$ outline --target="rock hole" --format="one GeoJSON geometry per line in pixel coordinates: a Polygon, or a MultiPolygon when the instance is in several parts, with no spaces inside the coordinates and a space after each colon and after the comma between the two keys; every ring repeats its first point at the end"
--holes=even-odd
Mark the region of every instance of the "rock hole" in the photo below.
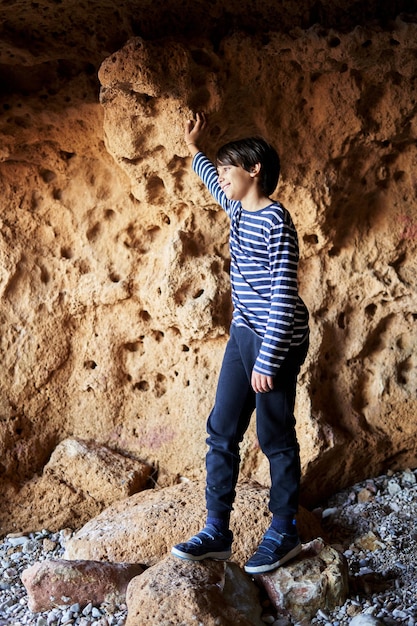
{"type": "Polygon", "coordinates": [[[156,397],[160,397],[166,393],[166,386],[165,384],[166,378],[163,374],[159,373],[158,373],[156,377],[155,392],[156,397]]]}
{"type": "Polygon", "coordinates": [[[198,290],[194,295],[193,298],[196,299],[200,298],[203,294],[204,293],[204,289],[202,289],[198,290]]]}
{"type": "Polygon", "coordinates": [[[154,226],[147,229],[146,233],[150,241],[154,241],[157,234],[160,230],[161,230],[159,226],[154,226]]]}
{"type": "Polygon", "coordinates": [[[98,236],[100,232],[100,224],[98,223],[88,230],[86,235],[88,240],[91,242],[97,239],[98,236]]]}
{"type": "Polygon", "coordinates": [[[89,264],[87,260],[81,260],[78,265],[80,273],[84,275],[90,272],[90,268],[89,264]]]}
{"type": "Polygon", "coordinates": [[[343,312],[339,314],[338,319],[338,324],[339,328],[344,329],[345,329],[345,313],[343,312]]]}
{"type": "Polygon", "coordinates": [[[111,281],[111,282],[116,283],[120,282],[121,278],[117,273],[111,272],[113,273],[110,273],[109,277],[111,281]]]}
{"type": "Polygon", "coordinates": [[[148,195],[150,201],[156,201],[162,198],[165,191],[165,186],[163,180],[159,176],[155,175],[150,177],[147,183],[146,187],[148,195]]]}
{"type": "Polygon", "coordinates": [[[147,310],[143,310],[139,312],[139,316],[143,321],[147,322],[151,320],[151,317],[147,310]]]}
{"type": "Polygon", "coordinates": [[[56,173],[50,170],[46,169],[42,169],[40,172],[41,177],[44,182],[49,183],[53,181],[56,177],[56,173]]]}
{"type": "Polygon", "coordinates": [[[47,284],[50,280],[50,275],[48,271],[44,266],[40,266],[40,278],[42,283],[47,284]]]}
{"type": "Polygon", "coordinates": [[[307,244],[314,244],[312,245],[318,244],[319,240],[317,235],[315,234],[305,234],[303,237],[303,241],[307,244]]]}
{"type": "Polygon", "coordinates": [[[341,43],[341,39],[340,41],[339,37],[332,37],[329,41],[328,43],[329,47],[333,48],[338,47],[341,43]]]}
{"type": "Polygon", "coordinates": [[[124,343],[124,347],[127,351],[131,352],[135,352],[139,351],[141,344],[141,342],[137,341],[135,342],[129,342],[125,344],[124,343]]]}
{"type": "Polygon", "coordinates": [[[75,153],[61,150],[60,149],[59,154],[62,160],[68,161],[75,156],[75,153]]]}
{"type": "Polygon", "coordinates": [[[371,319],[373,318],[375,314],[377,309],[377,305],[373,303],[371,303],[365,307],[365,313],[367,317],[371,319]]]}
{"type": "Polygon", "coordinates": [[[190,351],[190,349],[187,345],[183,344],[182,347],[182,351],[185,352],[186,352],[190,351]]]}
{"type": "Polygon", "coordinates": [[[397,271],[404,263],[406,260],[406,252],[403,252],[399,257],[389,264],[392,267],[397,271]]]}
{"type": "Polygon", "coordinates": [[[108,209],[104,212],[104,216],[106,220],[110,220],[114,218],[116,214],[114,210],[110,209],[108,209]]]}
{"type": "Polygon", "coordinates": [[[138,382],[137,382],[133,385],[133,389],[141,391],[148,391],[149,389],[149,384],[147,381],[143,380],[138,382]]]}
{"type": "Polygon", "coordinates": [[[339,256],[341,251],[339,246],[333,246],[329,251],[328,253],[329,257],[335,257],[339,256]]]}
{"type": "Polygon", "coordinates": [[[395,182],[400,182],[398,181],[404,180],[405,176],[406,176],[406,172],[402,170],[398,170],[393,174],[393,178],[395,182]]]}
{"type": "Polygon", "coordinates": [[[63,247],[65,248],[61,248],[61,257],[67,259],[71,259],[73,256],[71,249],[67,248],[63,247]]]}
{"type": "Polygon", "coordinates": [[[160,331],[153,331],[153,336],[154,338],[158,343],[161,342],[164,337],[164,332],[160,331]]]}
{"type": "Polygon", "coordinates": [[[87,369],[94,369],[97,367],[97,363],[93,360],[88,360],[84,362],[84,367],[87,369]]]}

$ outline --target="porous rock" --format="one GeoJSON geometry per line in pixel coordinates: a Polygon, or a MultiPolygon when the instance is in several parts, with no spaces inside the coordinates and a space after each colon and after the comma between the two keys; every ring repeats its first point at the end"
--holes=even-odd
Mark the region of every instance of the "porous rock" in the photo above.
{"type": "Polygon", "coordinates": [[[303,546],[301,553],[292,561],[269,573],[257,575],[256,577],[265,588],[278,613],[291,618],[294,622],[307,625],[311,623],[311,619],[319,609],[324,611],[333,609],[338,606],[343,605],[348,594],[348,565],[344,556],[321,539],[317,538],[303,546]]]}
{"type": "Polygon", "coordinates": [[[236,564],[227,562],[206,561],[202,563],[185,561],[172,557],[168,557],[141,575],[131,580],[127,589],[126,600],[128,611],[126,626],[135,626],[149,624],[204,624],[204,626],[227,626],[234,624],[241,626],[262,626],[259,590],[236,564]]]}
{"type": "MultiPolygon", "coordinates": [[[[74,496],[64,482],[55,483],[53,505],[48,508],[48,490],[39,477],[57,445],[65,438],[89,439],[150,463],[171,477],[202,478],[204,471],[205,421],[211,407],[230,320],[228,225],[226,217],[190,172],[190,161],[181,140],[186,119],[200,107],[208,111],[209,133],[204,147],[211,156],[219,144],[242,135],[263,134],[278,147],[283,165],[277,196],[292,214],[300,239],[300,289],[311,314],[311,349],[298,381],[297,426],[302,458],[302,504],[312,507],[339,488],[385,470],[416,465],[416,256],[417,228],[414,173],[417,167],[415,93],[417,24],[409,1],[353,3],[346,0],[301,3],[266,1],[253,6],[249,0],[199,1],[124,0],[116,5],[99,0],[77,4],[43,0],[42,7],[25,0],[0,5],[0,69],[2,84],[0,115],[0,314],[2,373],[0,381],[0,467],[2,494],[0,533],[27,528],[28,521],[50,528],[81,525],[98,511],[74,496]],[[61,513],[55,503],[68,500],[68,510],[61,513]]],[[[253,421],[241,448],[242,476],[267,486],[269,469],[259,448],[253,421]]]]}
{"type": "Polygon", "coordinates": [[[94,442],[87,442],[75,439],[66,439],[57,446],[44,469],[44,476],[71,485],[74,490],[82,492],[104,506],[108,506],[113,502],[124,498],[144,489],[152,471],[152,467],[135,459],[120,454],[103,445],[99,445],[94,442]]]}
{"type": "MultiPolygon", "coordinates": [[[[45,466],[41,476],[35,477],[21,488],[20,497],[25,503],[17,513],[17,523],[12,507],[3,511],[3,523],[27,532],[43,528],[58,530],[67,526],[72,528],[81,526],[85,521],[95,516],[112,503],[125,498],[145,488],[153,469],[150,465],[128,456],[117,453],[107,446],[72,438],[63,440],[56,448],[45,466]]],[[[16,492],[14,486],[6,483],[3,488],[5,499],[10,498],[12,502],[16,492]]]]}
{"type": "MultiPolygon", "coordinates": [[[[205,521],[204,484],[188,482],[158,490],[143,491],[111,506],[86,524],[67,541],[64,557],[70,559],[107,560],[117,562],[130,560],[152,565],[164,558],[174,544],[184,541],[201,529],[205,521]]],[[[252,555],[270,522],[270,515],[268,509],[268,489],[246,483],[238,484],[236,501],[231,519],[231,527],[234,534],[233,559],[241,566],[252,555]]],[[[298,527],[301,538],[306,541],[321,535],[322,530],[315,516],[301,507],[298,517],[298,527]]]]}
{"type": "Polygon", "coordinates": [[[129,582],[132,578],[141,574],[145,569],[142,565],[133,563],[110,563],[79,560],[75,561],[58,559],[38,562],[23,571],[22,580],[28,594],[28,606],[34,612],[50,610],[57,605],[70,605],[78,603],[82,608],[90,603],[98,605],[104,602],[111,603],[121,603],[125,601],[126,590],[129,582]]]}

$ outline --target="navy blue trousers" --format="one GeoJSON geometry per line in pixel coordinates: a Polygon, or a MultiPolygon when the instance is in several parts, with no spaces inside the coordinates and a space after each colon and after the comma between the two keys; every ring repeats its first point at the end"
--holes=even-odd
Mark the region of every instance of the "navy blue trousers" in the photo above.
{"type": "Polygon", "coordinates": [[[308,350],[308,339],[300,347],[290,348],[287,356],[274,379],[274,389],[266,393],[255,393],[251,386],[251,375],[262,339],[249,329],[232,325],[221,368],[214,406],[207,421],[207,443],[209,447],[206,458],[206,506],[210,516],[224,518],[231,512],[235,497],[240,461],[240,444],[248,427],[252,413],[256,410],[256,427],[259,444],[269,461],[271,480],[269,508],[274,515],[291,516],[297,512],[300,480],[300,466],[299,447],[296,435],[294,411],[297,377],[308,350]]]}

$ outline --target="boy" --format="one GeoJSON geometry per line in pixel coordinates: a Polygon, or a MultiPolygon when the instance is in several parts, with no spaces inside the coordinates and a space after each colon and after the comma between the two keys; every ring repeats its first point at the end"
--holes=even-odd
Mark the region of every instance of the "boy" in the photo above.
{"type": "Polygon", "coordinates": [[[297,376],[307,353],[309,332],[307,310],[298,293],[297,277],[298,255],[297,235],[289,213],[277,202],[269,198],[277,186],[280,170],[280,160],[274,148],[261,138],[250,138],[228,143],[219,150],[216,157],[217,169],[198,148],[207,122],[203,113],[198,113],[195,121],[188,121],[184,137],[193,160],[193,167],[215,199],[226,211],[230,219],[230,242],[233,318],[219,378],[214,407],[207,421],[206,492],[207,520],[203,530],[186,542],[172,547],[172,555],[197,562],[206,558],[225,559],[230,558],[233,536],[229,526],[239,469],[239,446],[248,427],[251,415],[256,408],[258,441],[270,464],[271,482],[269,507],[273,515],[271,524],[257,550],[245,565],[246,573],[256,574],[273,570],[294,557],[301,549],[294,517],[297,511],[300,476],[299,448],[295,430],[294,408],[297,376]]]}

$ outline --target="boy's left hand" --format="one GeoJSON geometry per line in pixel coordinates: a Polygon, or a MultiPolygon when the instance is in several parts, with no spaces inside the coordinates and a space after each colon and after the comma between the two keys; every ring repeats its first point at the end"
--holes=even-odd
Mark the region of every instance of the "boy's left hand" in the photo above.
{"type": "Polygon", "coordinates": [[[253,390],[257,393],[266,393],[272,390],[274,386],[273,383],[273,377],[258,373],[252,370],[251,383],[253,390]]]}

